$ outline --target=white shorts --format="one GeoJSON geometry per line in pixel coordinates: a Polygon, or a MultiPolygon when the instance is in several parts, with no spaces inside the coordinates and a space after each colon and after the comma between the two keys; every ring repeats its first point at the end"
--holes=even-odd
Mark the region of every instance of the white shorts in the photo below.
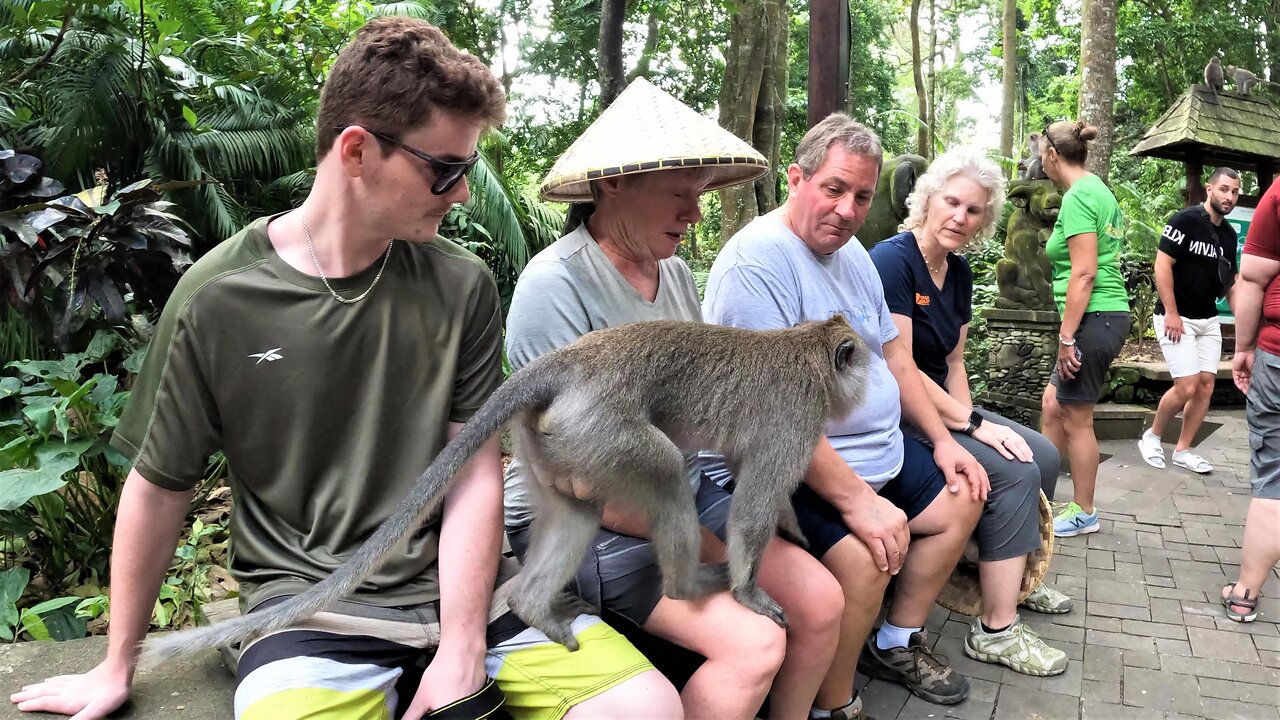
{"type": "Polygon", "coordinates": [[[1154,315],[1154,329],[1165,359],[1172,377],[1176,378],[1192,376],[1198,373],[1204,372],[1216,375],[1221,361],[1222,338],[1219,318],[1195,319],[1183,318],[1184,331],[1177,343],[1170,341],[1164,331],[1164,315],[1154,315]]]}

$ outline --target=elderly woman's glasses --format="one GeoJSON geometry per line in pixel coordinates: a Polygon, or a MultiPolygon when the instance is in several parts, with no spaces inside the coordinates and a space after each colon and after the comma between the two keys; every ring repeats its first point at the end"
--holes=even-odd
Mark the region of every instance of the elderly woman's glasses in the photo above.
{"type": "MultiPolygon", "coordinates": [[[[449,192],[479,160],[479,155],[476,151],[469,157],[463,160],[443,160],[432,156],[425,152],[404,143],[391,135],[377,131],[363,128],[379,140],[394,146],[428,163],[436,177],[430,188],[432,193],[438,196],[449,192]]],[[[338,132],[345,130],[346,126],[335,128],[338,132]]]]}

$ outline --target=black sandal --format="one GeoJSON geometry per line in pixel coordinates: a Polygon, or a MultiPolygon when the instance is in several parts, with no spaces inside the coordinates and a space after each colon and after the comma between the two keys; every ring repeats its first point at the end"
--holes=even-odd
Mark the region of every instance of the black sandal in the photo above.
{"type": "Polygon", "coordinates": [[[475,693],[450,704],[427,713],[423,719],[440,720],[481,720],[494,714],[504,703],[505,697],[493,679],[487,679],[482,688],[475,693]]]}
{"type": "Polygon", "coordinates": [[[1250,599],[1248,589],[1242,598],[1233,594],[1237,582],[1232,582],[1223,587],[1228,590],[1228,595],[1220,599],[1226,611],[1228,618],[1235,622],[1246,623],[1253,622],[1258,615],[1257,608],[1258,601],[1256,596],[1250,599]],[[1247,612],[1241,613],[1233,608],[1240,607],[1246,608],[1247,612]]]}

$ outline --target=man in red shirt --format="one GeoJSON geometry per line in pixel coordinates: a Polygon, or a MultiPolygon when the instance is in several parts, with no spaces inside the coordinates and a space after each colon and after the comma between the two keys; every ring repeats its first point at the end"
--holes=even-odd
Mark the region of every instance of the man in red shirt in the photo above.
{"type": "Polygon", "coordinates": [[[1229,618],[1239,622],[1251,622],[1257,617],[1257,599],[1268,575],[1280,560],[1280,536],[1274,532],[1280,525],[1280,278],[1280,182],[1273,182],[1256,209],[1246,240],[1235,297],[1236,343],[1233,361],[1233,378],[1238,388],[1248,396],[1247,417],[1251,455],[1250,471],[1252,498],[1246,518],[1238,579],[1222,588],[1222,602],[1229,618]]]}

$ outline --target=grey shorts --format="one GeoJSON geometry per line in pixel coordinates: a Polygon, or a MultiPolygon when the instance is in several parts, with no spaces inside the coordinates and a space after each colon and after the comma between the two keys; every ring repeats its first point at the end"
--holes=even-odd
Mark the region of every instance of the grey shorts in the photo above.
{"type": "Polygon", "coordinates": [[[996,561],[1021,556],[1040,548],[1040,491],[1052,500],[1060,467],[1060,453],[1044,435],[985,409],[975,408],[983,417],[985,421],[1007,426],[1027,442],[1033,456],[1033,463],[1006,459],[994,448],[966,434],[952,431],[951,436],[964,448],[969,451],[988,473],[991,489],[976,530],[980,561],[996,561]]]}
{"type": "Polygon", "coordinates": [[[1246,415],[1251,453],[1250,474],[1253,498],[1280,499],[1280,357],[1258,348],[1254,356],[1254,362],[1249,391],[1246,400],[1246,415]]]}
{"type": "MultiPolygon", "coordinates": [[[[575,579],[577,594],[597,608],[606,608],[634,623],[638,627],[642,627],[662,596],[661,574],[652,545],[648,540],[601,529],[580,566],[575,579]]],[[[696,503],[701,524],[724,542],[729,514],[731,495],[703,474],[696,496],[696,503]]],[[[517,558],[522,559],[532,538],[530,525],[518,528],[507,528],[508,539],[517,558]]]]}
{"type": "Polygon", "coordinates": [[[1059,403],[1070,404],[1096,404],[1100,398],[1111,363],[1117,357],[1130,330],[1131,318],[1127,312],[1090,312],[1083,315],[1075,336],[1077,356],[1081,364],[1074,378],[1068,380],[1059,377],[1056,365],[1049,379],[1049,384],[1056,387],[1056,396],[1059,403]]]}

